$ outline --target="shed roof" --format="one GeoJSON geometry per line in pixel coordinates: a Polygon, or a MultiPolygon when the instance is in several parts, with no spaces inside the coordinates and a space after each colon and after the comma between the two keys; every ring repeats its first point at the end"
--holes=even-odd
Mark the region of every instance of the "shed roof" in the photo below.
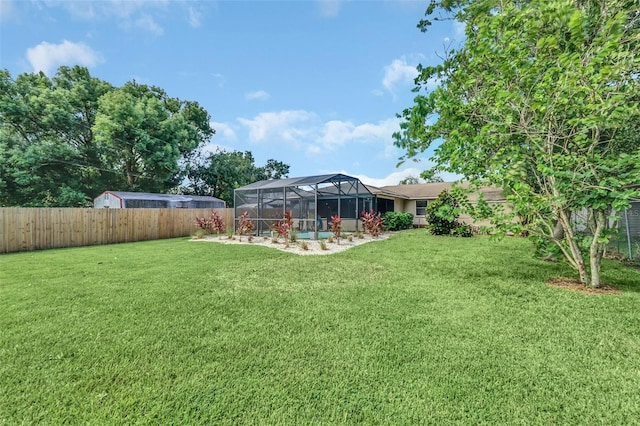
{"type": "Polygon", "coordinates": [[[165,200],[177,202],[200,201],[218,201],[222,202],[223,200],[215,197],[209,196],[185,195],[177,194],[165,194],[151,193],[137,192],[115,191],[106,191],[95,198],[97,198],[104,194],[112,194],[124,200],[165,200]]]}

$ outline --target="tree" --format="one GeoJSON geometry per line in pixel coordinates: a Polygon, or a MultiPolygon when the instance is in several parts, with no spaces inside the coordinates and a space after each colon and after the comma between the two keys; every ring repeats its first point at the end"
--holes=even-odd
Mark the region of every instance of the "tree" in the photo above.
{"type": "Polygon", "coordinates": [[[414,176],[407,176],[406,178],[402,179],[399,183],[399,185],[410,185],[419,184],[420,182],[419,178],[418,178],[414,176]]]}
{"type": "Polygon", "coordinates": [[[74,206],[86,204],[99,188],[104,189],[104,169],[94,143],[92,127],[97,107],[98,98],[113,88],[107,83],[91,77],[86,69],[81,67],[61,67],[54,78],[50,80],[44,73],[19,75],[15,82],[7,71],[0,71],[0,144],[4,152],[0,159],[0,178],[4,183],[5,187],[0,196],[0,204],[5,205],[44,206],[74,206]]]}
{"type": "Polygon", "coordinates": [[[434,170],[429,169],[422,172],[421,171],[420,178],[423,179],[425,182],[430,183],[437,183],[444,182],[444,181],[440,175],[434,170]]]}
{"type": "Polygon", "coordinates": [[[153,192],[163,192],[177,185],[187,172],[182,173],[181,164],[192,153],[210,139],[215,131],[209,126],[210,117],[197,103],[171,98],[160,88],[131,82],[104,95],[100,99],[94,127],[95,137],[101,151],[110,164],[120,171],[122,180],[118,186],[123,189],[153,192]]]}
{"type": "Polygon", "coordinates": [[[260,180],[277,179],[288,176],[289,166],[279,161],[269,159],[264,167],[256,167],[254,157],[250,151],[235,151],[229,152],[219,149],[214,153],[210,153],[203,162],[191,164],[187,172],[188,183],[183,192],[198,195],[208,195],[217,197],[227,202],[228,206],[233,206],[234,200],[234,189],[260,180]]]}
{"type": "Polygon", "coordinates": [[[170,98],[161,89],[130,83],[119,89],[106,82],[91,76],[85,67],[60,67],[55,76],[51,79],[42,73],[21,74],[14,81],[8,71],[0,71],[0,194],[0,204],[10,206],[72,206],[87,205],[96,195],[105,190],[138,190],[164,192],[178,183],[184,175],[185,166],[197,148],[209,140],[214,131],[210,127],[208,113],[196,103],[170,98]]]}
{"type": "Polygon", "coordinates": [[[257,168],[255,174],[255,181],[266,180],[279,179],[287,177],[289,173],[290,166],[282,162],[278,161],[274,159],[269,159],[265,165],[265,166],[257,168]]]}
{"type": "MultiPolygon", "coordinates": [[[[495,219],[501,230],[524,231],[555,244],[585,284],[600,287],[600,268],[613,212],[627,208],[629,198],[640,194],[629,186],[640,182],[640,153],[637,134],[632,136],[625,129],[636,125],[640,116],[638,71],[640,63],[638,15],[634,1],[552,0],[510,1],[488,0],[460,1],[433,1],[427,10],[428,15],[442,11],[466,24],[466,41],[460,49],[448,52],[442,65],[418,68],[417,89],[426,88],[427,81],[438,80],[440,85],[431,93],[417,95],[413,106],[402,112],[401,131],[395,134],[396,145],[406,150],[406,158],[416,156],[437,141],[443,141],[434,152],[437,169],[458,173],[478,183],[489,183],[502,186],[517,213],[526,215],[531,219],[517,224],[506,214],[495,219]],[[584,223],[576,224],[575,217],[583,212],[584,223]],[[589,230],[589,235],[579,234],[580,225],[589,230]],[[557,223],[563,232],[555,232],[557,223]]],[[[433,23],[426,18],[418,25],[423,31],[433,23]]]]}

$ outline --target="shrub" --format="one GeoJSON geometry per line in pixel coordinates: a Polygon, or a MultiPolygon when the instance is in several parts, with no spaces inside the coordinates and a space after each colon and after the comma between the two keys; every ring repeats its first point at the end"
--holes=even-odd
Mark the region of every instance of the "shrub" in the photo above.
{"type": "Polygon", "coordinates": [[[309,250],[309,247],[307,242],[303,241],[301,244],[301,246],[302,250],[306,251],[309,250]]]}
{"type": "Polygon", "coordinates": [[[452,231],[452,235],[458,237],[471,237],[474,235],[472,227],[470,225],[462,223],[457,223],[457,225],[452,231]]]}
{"type": "Polygon", "coordinates": [[[321,240],[320,242],[320,246],[321,250],[326,250],[328,249],[326,244],[325,240],[321,240]]]}
{"type": "Polygon", "coordinates": [[[248,212],[244,211],[241,215],[238,225],[237,230],[238,235],[240,236],[240,240],[242,239],[242,235],[247,234],[248,236],[248,240],[251,242],[252,238],[251,234],[253,230],[253,225],[252,221],[248,217],[248,212]]]}
{"type": "Polygon", "coordinates": [[[428,223],[428,230],[434,235],[450,235],[458,224],[457,219],[460,212],[459,205],[455,197],[446,190],[443,190],[435,201],[427,206],[426,213],[426,219],[428,223]]]}
{"type": "Polygon", "coordinates": [[[276,233],[277,235],[276,239],[280,237],[284,237],[285,243],[288,242],[289,226],[286,222],[282,221],[278,221],[273,227],[273,229],[276,233]]]}
{"type": "Polygon", "coordinates": [[[383,217],[383,223],[386,230],[393,231],[397,231],[401,230],[410,229],[413,227],[413,214],[408,212],[386,212],[383,217]]]}
{"type": "Polygon", "coordinates": [[[375,213],[372,211],[368,212],[364,211],[361,214],[361,218],[363,225],[367,231],[372,237],[376,237],[380,234],[382,230],[382,226],[383,222],[380,213],[375,213]]]}
{"type": "Polygon", "coordinates": [[[201,229],[210,234],[221,234],[225,232],[225,227],[224,220],[218,215],[216,211],[212,211],[211,217],[207,218],[202,218],[196,217],[195,222],[196,226],[201,229]]]}
{"type": "MultiPolygon", "coordinates": [[[[288,248],[289,240],[290,236],[289,236],[292,229],[292,216],[291,211],[285,211],[284,217],[282,221],[278,221],[273,228],[277,233],[279,237],[283,237],[286,245],[288,248]]],[[[292,237],[291,241],[295,241],[292,237]]]]}
{"type": "Polygon", "coordinates": [[[333,233],[337,244],[339,244],[341,233],[341,218],[337,215],[333,215],[329,223],[331,232],[333,233]]]}

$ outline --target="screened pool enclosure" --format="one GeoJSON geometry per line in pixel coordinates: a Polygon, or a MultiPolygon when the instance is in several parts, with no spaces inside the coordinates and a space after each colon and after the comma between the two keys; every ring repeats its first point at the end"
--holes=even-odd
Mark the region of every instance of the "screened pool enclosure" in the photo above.
{"type": "Polygon", "coordinates": [[[360,230],[359,218],[361,212],[375,210],[375,197],[357,178],[341,174],[323,175],[260,181],[234,190],[235,222],[236,227],[243,212],[253,221],[255,235],[271,235],[274,225],[283,218],[286,211],[290,211],[293,219],[293,227],[300,235],[316,239],[329,229],[329,222],[332,216],[337,215],[342,219],[342,231],[351,232],[360,230]]]}

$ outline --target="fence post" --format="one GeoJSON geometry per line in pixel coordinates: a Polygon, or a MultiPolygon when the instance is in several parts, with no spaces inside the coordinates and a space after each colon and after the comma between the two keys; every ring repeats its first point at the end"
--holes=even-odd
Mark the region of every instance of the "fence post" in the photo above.
{"type": "Polygon", "coordinates": [[[629,260],[633,260],[632,245],[630,230],[629,223],[628,213],[628,209],[626,209],[625,212],[625,225],[627,237],[628,250],[629,256],[629,260]]]}

